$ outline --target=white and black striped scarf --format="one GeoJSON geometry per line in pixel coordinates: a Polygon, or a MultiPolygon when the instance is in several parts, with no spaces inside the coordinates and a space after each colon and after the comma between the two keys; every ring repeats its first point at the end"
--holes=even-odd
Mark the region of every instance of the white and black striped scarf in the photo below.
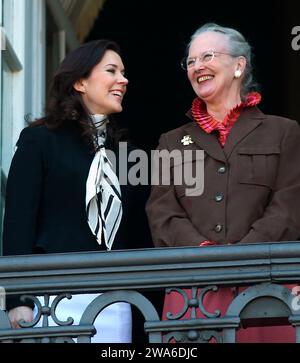
{"type": "Polygon", "coordinates": [[[121,221],[122,215],[122,210],[121,193],[119,181],[106,154],[104,145],[106,138],[106,127],[108,120],[107,115],[92,115],[96,127],[98,131],[98,141],[99,149],[96,153],[92,162],[89,173],[86,185],[86,208],[89,227],[100,245],[104,242],[108,250],[111,250],[113,242],[121,221]]]}

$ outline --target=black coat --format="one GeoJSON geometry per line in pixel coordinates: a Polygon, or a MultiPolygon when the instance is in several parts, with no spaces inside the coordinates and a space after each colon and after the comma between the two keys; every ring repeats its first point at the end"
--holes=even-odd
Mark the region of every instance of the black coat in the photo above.
{"type": "MultiPolygon", "coordinates": [[[[14,255],[38,253],[58,253],[103,250],[105,246],[99,246],[87,223],[85,200],[86,182],[92,160],[94,156],[82,140],[76,128],[68,127],[55,131],[50,131],[44,126],[24,128],[20,136],[10,170],[7,183],[6,207],[5,211],[3,237],[3,247],[4,255],[14,255]]],[[[143,238],[144,243],[138,247],[151,247],[151,241],[144,229],[147,228],[143,202],[147,197],[147,191],[139,186],[128,185],[121,185],[123,213],[122,221],[113,245],[113,249],[136,248],[143,238]],[[141,230],[141,221],[143,226],[141,230]]],[[[119,157],[118,150],[114,150],[117,162],[119,157]]],[[[128,164],[128,169],[133,165],[128,164]]]]}
{"type": "MultiPolygon", "coordinates": [[[[98,244],[88,225],[85,205],[86,183],[89,171],[94,155],[82,140],[77,129],[73,127],[68,127],[55,131],[50,131],[44,126],[24,128],[17,143],[17,149],[13,158],[7,181],[6,204],[4,220],[3,241],[3,249],[4,255],[17,255],[37,253],[61,253],[87,251],[100,251],[107,248],[98,244]]],[[[129,184],[121,186],[123,213],[122,220],[113,245],[113,249],[151,248],[153,245],[144,207],[150,191],[150,186],[133,186],[129,184]]],[[[134,318],[133,337],[134,342],[146,342],[146,337],[143,329],[144,319],[140,313],[132,306],[134,318]]],[[[163,301],[161,293],[145,293],[161,311],[163,301]]],[[[18,295],[7,299],[7,310],[25,304],[20,302],[18,295]]],[[[119,150],[114,150],[111,144],[107,143],[106,148],[115,151],[117,164],[116,169],[118,176],[119,166],[119,150]]],[[[129,170],[135,163],[127,163],[127,169],[129,170]]],[[[128,145],[128,151],[133,151],[133,147],[128,145]]],[[[29,306],[33,305],[28,301],[29,306]]]]}

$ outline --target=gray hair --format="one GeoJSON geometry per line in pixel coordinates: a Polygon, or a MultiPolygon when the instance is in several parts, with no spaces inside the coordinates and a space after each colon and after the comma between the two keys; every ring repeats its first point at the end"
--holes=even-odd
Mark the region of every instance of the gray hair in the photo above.
{"type": "Polygon", "coordinates": [[[256,90],[259,88],[253,76],[252,57],[252,51],[251,47],[242,34],[236,30],[231,28],[221,26],[217,24],[213,23],[207,23],[196,30],[192,36],[189,43],[187,47],[187,52],[188,52],[192,42],[196,38],[201,34],[208,32],[213,32],[220,33],[226,36],[228,40],[229,46],[229,50],[230,54],[234,57],[243,56],[246,60],[246,66],[243,79],[242,78],[241,93],[242,97],[246,96],[250,91],[256,90]]]}

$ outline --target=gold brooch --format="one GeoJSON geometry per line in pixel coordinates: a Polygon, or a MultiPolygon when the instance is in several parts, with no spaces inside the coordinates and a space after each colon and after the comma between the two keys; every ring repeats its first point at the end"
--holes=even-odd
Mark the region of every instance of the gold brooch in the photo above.
{"type": "Polygon", "coordinates": [[[185,146],[187,146],[194,143],[192,140],[190,135],[186,135],[186,137],[185,135],[181,141],[181,143],[185,146]]]}

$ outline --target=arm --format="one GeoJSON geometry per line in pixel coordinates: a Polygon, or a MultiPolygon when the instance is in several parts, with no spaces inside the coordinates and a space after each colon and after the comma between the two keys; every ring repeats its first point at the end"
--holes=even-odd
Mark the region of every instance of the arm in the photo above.
{"type": "MultiPolygon", "coordinates": [[[[174,185],[172,185],[172,178],[170,185],[152,185],[152,190],[149,199],[146,205],[146,210],[153,239],[153,241],[156,247],[162,247],[167,246],[171,247],[188,246],[199,246],[199,244],[208,239],[201,235],[191,222],[185,211],[180,204],[177,198],[174,185]]],[[[168,150],[168,145],[163,134],[162,136],[157,150],[168,150]]]]}
{"type": "Polygon", "coordinates": [[[42,154],[38,142],[32,134],[32,130],[27,128],[23,130],[17,144],[18,147],[13,158],[8,176],[6,192],[5,212],[3,230],[3,255],[18,255],[31,254],[36,240],[36,232],[41,191],[42,179],[42,154]]]}
{"type": "MultiPolygon", "coordinates": [[[[32,134],[32,130],[27,128],[22,131],[17,145],[18,147],[12,161],[8,177],[7,184],[5,211],[3,230],[3,255],[16,255],[31,254],[35,243],[38,214],[40,200],[42,179],[42,157],[40,148],[36,139],[32,134]]],[[[33,308],[33,302],[24,303],[20,301],[20,297],[16,295],[7,297],[7,307],[10,311],[9,316],[14,327],[17,327],[17,320],[23,319],[26,321],[31,318],[28,307],[33,308]]]]}
{"type": "Polygon", "coordinates": [[[294,121],[287,129],[282,141],[280,158],[276,182],[272,197],[262,217],[253,223],[249,232],[239,243],[269,242],[298,240],[300,236],[300,129],[298,124],[294,121]]]}

